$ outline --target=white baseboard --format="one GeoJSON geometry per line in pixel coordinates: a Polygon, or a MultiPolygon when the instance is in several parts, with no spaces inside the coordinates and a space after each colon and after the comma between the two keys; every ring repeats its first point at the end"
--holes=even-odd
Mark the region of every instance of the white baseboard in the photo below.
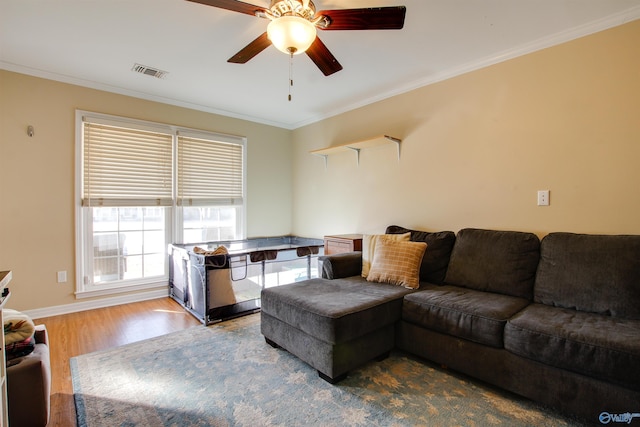
{"type": "Polygon", "coordinates": [[[119,296],[79,302],[71,304],[62,305],[22,311],[33,319],[37,319],[54,316],[72,313],[118,305],[155,299],[166,297],[169,295],[168,288],[163,288],[145,292],[130,294],[119,296]]]}

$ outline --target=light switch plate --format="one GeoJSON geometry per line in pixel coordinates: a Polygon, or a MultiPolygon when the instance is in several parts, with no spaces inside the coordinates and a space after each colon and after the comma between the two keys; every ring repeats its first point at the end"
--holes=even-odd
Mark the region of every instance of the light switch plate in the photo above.
{"type": "Polygon", "coordinates": [[[58,271],[57,274],[57,282],[59,283],[63,283],[67,282],[67,271],[58,271]]]}
{"type": "Polygon", "coordinates": [[[549,190],[539,190],[537,194],[537,205],[540,206],[548,206],[550,205],[549,194],[549,190]]]}

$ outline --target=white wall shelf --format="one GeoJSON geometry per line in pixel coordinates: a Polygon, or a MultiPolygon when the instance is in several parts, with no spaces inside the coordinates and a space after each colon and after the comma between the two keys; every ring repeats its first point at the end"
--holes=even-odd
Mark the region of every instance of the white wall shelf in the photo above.
{"type": "Polygon", "coordinates": [[[325,161],[325,168],[327,165],[327,160],[329,155],[348,151],[352,151],[356,153],[357,166],[360,162],[360,151],[363,149],[391,143],[395,143],[397,147],[398,159],[400,161],[401,145],[401,139],[386,135],[380,135],[370,139],[344,144],[325,148],[311,151],[311,154],[323,157],[325,161]]]}

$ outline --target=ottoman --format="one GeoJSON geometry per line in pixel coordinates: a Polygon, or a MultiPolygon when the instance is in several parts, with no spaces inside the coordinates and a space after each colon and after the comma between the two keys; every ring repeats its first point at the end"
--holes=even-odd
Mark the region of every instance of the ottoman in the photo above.
{"type": "Polygon", "coordinates": [[[287,285],[263,289],[261,296],[261,331],[269,345],[282,348],[293,354],[317,370],[321,378],[333,384],[343,379],[351,369],[356,368],[373,359],[384,359],[395,346],[395,323],[400,320],[403,296],[414,291],[406,288],[384,284],[368,282],[359,276],[340,279],[312,279],[287,285]]]}

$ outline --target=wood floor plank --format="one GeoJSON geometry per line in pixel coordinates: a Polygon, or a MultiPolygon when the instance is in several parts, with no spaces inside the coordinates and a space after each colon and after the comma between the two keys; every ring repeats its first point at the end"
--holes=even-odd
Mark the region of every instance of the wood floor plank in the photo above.
{"type": "Polygon", "coordinates": [[[185,329],[202,324],[169,297],[147,301],[38,319],[34,319],[35,324],[45,324],[48,330],[51,359],[52,380],[51,401],[51,415],[48,427],[68,427],[77,425],[69,360],[75,356],[131,343],[185,329]]]}

